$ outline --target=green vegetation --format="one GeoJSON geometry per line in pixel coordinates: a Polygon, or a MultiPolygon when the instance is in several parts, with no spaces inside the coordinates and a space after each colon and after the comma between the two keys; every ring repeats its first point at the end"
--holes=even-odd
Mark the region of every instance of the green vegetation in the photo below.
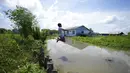
{"type": "Polygon", "coordinates": [[[43,70],[39,70],[39,68],[38,64],[31,64],[27,63],[26,65],[20,68],[13,73],[47,73],[43,70]]]}
{"type": "Polygon", "coordinates": [[[13,73],[14,73],[15,70],[19,70],[17,69],[22,67],[28,63],[33,64],[32,55],[34,50],[35,51],[39,51],[39,49],[42,45],[44,48],[44,46],[41,40],[34,40],[32,36],[31,35],[27,37],[29,38],[23,38],[19,35],[13,34],[1,34],[0,37],[0,61],[1,65],[0,66],[0,73],[8,72],[13,73]]]}
{"type": "Polygon", "coordinates": [[[35,28],[38,27],[38,23],[35,16],[27,9],[19,6],[16,6],[16,9],[12,10],[5,11],[5,13],[8,17],[14,24],[15,25],[11,25],[20,32],[21,36],[25,37],[26,38],[29,36],[27,35],[32,35],[33,33],[33,29],[37,29],[35,28]]]}
{"type": "Polygon", "coordinates": [[[117,50],[130,50],[130,34],[127,36],[102,36],[88,37],[74,37],[71,39],[78,41],[84,42],[92,44],[99,46],[107,47],[116,49],[117,50]]]}
{"type": "Polygon", "coordinates": [[[39,51],[39,50],[42,46],[46,52],[44,53],[47,53],[45,42],[46,40],[46,33],[40,31],[40,27],[38,27],[38,24],[36,20],[34,15],[27,9],[22,7],[17,6],[16,9],[12,10],[5,11],[6,14],[10,20],[14,23],[13,28],[17,30],[20,33],[15,34],[14,31],[9,30],[5,29],[0,29],[0,73],[45,73],[45,71],[41,69],[39,69],[39,67],[37,63],[35,63],[35,58],[32,57],[34,51],[40,52],[39,51]]]}
{"type": "Polygon", "coordinates": [[[12,31],[8,29],[8,30],[4,28],[0,28],[0,32],[1,34],[8,33],[12,33],[12,31]]]}
{"type": "Polygon", "coordinates": [[[42,29],[42,34],[46,34],[47,37],[45,38],[49,39],[53,39],[58,36],[58,31],[56,30],[42,29]]]}

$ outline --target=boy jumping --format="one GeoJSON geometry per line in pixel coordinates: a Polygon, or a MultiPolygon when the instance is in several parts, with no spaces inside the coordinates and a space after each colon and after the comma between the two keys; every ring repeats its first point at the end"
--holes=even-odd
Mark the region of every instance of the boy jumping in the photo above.
{"type": "Polygon", "coordinates": [[[65,42],[64,31],[64,29],[62,29],[62,24],[60,23],[58,23],[58,28],[59,36],[57,40],[57,43],[60,39],[60,41],[65,42]]]}

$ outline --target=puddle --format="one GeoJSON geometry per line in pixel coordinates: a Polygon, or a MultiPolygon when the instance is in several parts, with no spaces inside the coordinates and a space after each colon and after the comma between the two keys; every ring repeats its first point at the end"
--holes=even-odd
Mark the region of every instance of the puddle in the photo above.
{"type": "MultiPolygon", "coordinates": [[[[113,51],[98,47],[94,46],[89,46],[85,44],[82,48],[85,47],[84,49],[79,49],[75,47],[69,45],[65,43],[61,42],[56,43],[56,40],[54,39],[50,40],[48,40],[47,48],[51,51],[49,53],[51,57],[53,60],[55,67],[59,69],[60,73],[130,73],[130,56],[124,52],[122,51],[113,51]]],[[[76,45],[79,46],[81,45],[76,45]]]]}

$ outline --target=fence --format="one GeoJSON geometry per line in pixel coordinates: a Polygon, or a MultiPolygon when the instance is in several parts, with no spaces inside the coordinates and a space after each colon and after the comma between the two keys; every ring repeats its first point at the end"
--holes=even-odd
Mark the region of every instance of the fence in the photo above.
{"type": "Polygon", "coordinates": [[[34,50],[33,57],[38,57],[38,60],[40,68],[44,68],[45,69],[47,73],[58,73],[57,70],[54,69],[54,65],[52,59],[51,60],[49,56],[45,56],[44,49],[42,48],[40,48],[40,53],[39,54],[35,51],[34,50]]]}

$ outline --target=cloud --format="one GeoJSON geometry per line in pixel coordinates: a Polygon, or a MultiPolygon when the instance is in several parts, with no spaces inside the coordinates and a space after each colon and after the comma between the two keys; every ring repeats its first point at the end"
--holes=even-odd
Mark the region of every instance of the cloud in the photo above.
{"type": "MultiPolygon", "coordinates": [[[[103,12],[99,11],[89,12],[77,12],[71,11],[71,7],[72,8],[79,2],[83,2],[79,0],[54,0],[53,3],[49,4],[51,5],[46,7],[48,8],[45,8],[47,4],[43,3],[39,0],[4,0],[3,3],[3,4],[9,8],[15,8],[16,5],[19,5],[28,8],[31,12],[37,16],[37,19],[41,28],[57,29],[57,23],[60,22],[63,24],[63,28],[66,28],[75,26],[84,25],[89,28],[91,28],[96,32],[119,32],[121,31],[128,32],[130,27],[128,27],[130,22],[130,16],[129,11],[121,12],[103,12]]],[[[6,21],[6,23],[3,23],[8,25],[7,21],[10,21],[5,18],[4,18],[6,21]]],[[[47,0],[48,2],[46,3],[49,3],[49,0],[47,0]]],[[[82,0],[84,1],[86,0],[82,0]]]]}
{"type": "Polygon", "coordinates": [[[4,14],[0,12],[0,28],[5,28],[10,29],[11,28],[10,24],[11,24],[10,20],[4,16],[4,14]]]}
{"type": "Polygon", "coordinates": [[[0,17],[3,17],[3,15],[0,11],[0,17]]]}
{"type": "Polygon", "coordinates": [[[119,20],[117,17],[118,16],[107,16],[106,19],[101,20],[100,23],[106,24],[110,24],[115,22],[119,20]]]}

